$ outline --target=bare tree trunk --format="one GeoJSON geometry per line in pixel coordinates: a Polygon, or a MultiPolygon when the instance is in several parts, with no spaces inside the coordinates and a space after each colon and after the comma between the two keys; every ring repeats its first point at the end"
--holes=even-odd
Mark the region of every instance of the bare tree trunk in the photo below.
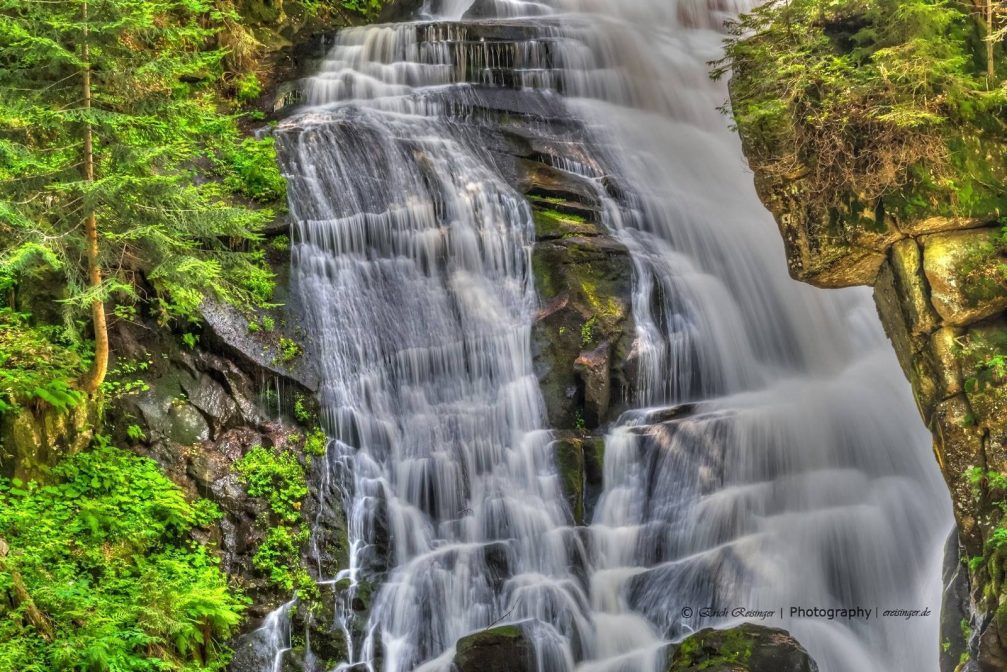
{"type": "Polygon", "coordinates": [[[988,83],[991,85],[995,78],[994,57],[993,28],[994,0],[986,0],[986,37],[987,73],[988,83]]]}
{"type": "MultiPolygon", "coordinates": [[[[96,392],[104,380],[107,372],[109,355],[109,347],[107,325],[104,304],[101,299],[95,299],[91,305],[92,320],[95,340],[95,355],[92,367],[84,383],[85,390],[90,393],[96,392]]],[[[86,255],[88,267],[88,283],[90,288],[95,290],[101,286],[102,276],[98,258],[98,236],[95,210],[90,209],[85,218],[86,255]]],[[[82,45],[83,75],[83,106],[86,112],[91,109],[91,72],[87,39],[87,29],[85,24],[84,40],[82,45]]],[[[86,182],[94,183],[93,133],[89,119],[84,126],[84,177],[86,182]]],[[[83,17],[86,25],[87,17],[87,2],[83,6],[83,17]]]]}

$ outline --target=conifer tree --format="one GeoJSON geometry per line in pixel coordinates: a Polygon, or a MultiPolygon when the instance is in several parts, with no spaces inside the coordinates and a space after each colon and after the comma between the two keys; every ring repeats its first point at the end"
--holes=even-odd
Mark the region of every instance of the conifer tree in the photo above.
{"type": "Polygon", "coordinates": [[[90,393],[98,389],[106,373],[109,352],[105,305],[113,299],[144,302],[163,322],[194,319],[205,295],[235,302],[262,302],[268,298],[272,277],[251,250],[271,212],[236,204],[233,197],[234,157],[242,151],[234,119],[218,110],[213,85],[220,76],[224,51],[213,48],[215,36],[225,17],[207,0],[0,0],[0,281],[33,263],[57,268],[67,283],[65,307],[71,316],[89,311],[95,346],[93,365],[81,386],[90,393]]]}

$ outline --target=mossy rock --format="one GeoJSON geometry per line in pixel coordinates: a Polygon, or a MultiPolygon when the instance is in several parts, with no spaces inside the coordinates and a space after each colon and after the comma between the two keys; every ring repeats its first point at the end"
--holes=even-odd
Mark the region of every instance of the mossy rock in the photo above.
{"type": "Polygon", "coordinates": [[[18,478],[25,482],[33,480],[46,482],[50,468],[66,456],[79,452],[88,446],[93,436],[93,427],[97,418],[97,407],[92,401],[86,400],[76,406],[61,411],[45,404],[30,403],[16,410],[0,414],[0,475],[18,478]]]}
{"type": "Polygon", "coordinates": [[[582,440],[575,438],[563,438],[552,443],[553,458],[557,469],[561,489],[569,507],[576,525],[585,525],[585,486],[586,482],[584,444],[582,440]]]}
{"type": "Polygon", "coordinates": [[[923,268],[931,290],[931,302],[946,325],[953,326],[964,326],[993,316],[1007,309],[1007,287],[1000,267],[1003,262],[998,229],[984,228],[922,237],[924,247],[923,268]]]}
{"type": "Polygon", "coordinates": [[[457,640],[454,664],[458,672],[532,672],[535,668],[535,659],[533,645],[520,625],[504,625],[476,632],[457,640]]]}
{"type": "Polygon", "coordinates": [[[559,429],[591,429],[613,418],[627,401],[632,387],[632,376],[623,369],[636,332],[630,314],[632,286],[632,265],[626,248],[607,236],[575,236],[538,242],[533,251],[533,271],[542,307],[533,329],[533,344],[536,366],[551,425],[559,429]]]}
{"type": "Polygon", "coordinates": [[[605,444],[603,436],[580,437],[568,433],[560,436],[551,446],[562,492],[569,506],[576,525],[587,525],[593,516],[593,508],[603,489],[603,475],[605,444]]]}
{"type": "Polygon", "coordinates": [[[724,630],[704,629],[685,639],[670,651],[667,672],[799,672],[817,672],[818,668],[805,649],[785,630],[746,623],[734,628],[724,630]]]}

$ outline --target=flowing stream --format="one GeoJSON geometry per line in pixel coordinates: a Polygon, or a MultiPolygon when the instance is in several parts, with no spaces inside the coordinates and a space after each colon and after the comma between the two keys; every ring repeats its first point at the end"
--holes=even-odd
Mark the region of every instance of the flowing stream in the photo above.
{"type": "MultiPolygon", "coordinates": [[[[727,89],[709,80],[707,62],[720,54],[722,21],[743,8],[725,0],[552,0],[548,2],[431,0],[418,21],[345,30],[304,89],[304,103],[276,132],[289,185],[293,232],[293,281],[322,370],[321,406],[332,438],[321,496],[346,508],[352,549],[350,570],[327,581],[349,579],[351,597],[367,577],[382,577],[366,625],[352,628],[350,609],[336,605],[350,654],[341,667],[396,672],[449,670],[456,639],[494,623],[520,623],[534,643],[538,671],[662,671],[665,646],[696,628],[745,620],[702,612],[703,607],[775,610],[767,625],[789,628],[827,672],[936,669],[941,544],[951,524],[949,501],[908,389],[865,290],[820,291],[790,281],[775,224],[759,203],[729,122],[718,111],[727,89]],[[632,405],[605,437],[604,486],[588,526],[574,527],[552,460],[550,427],[532,357],[531,332],[539,307],[530,258],[536,232],[529,203],[493,154],[494,124],[517,114],[538,134],[535,156],[593,189],[606,230],[628,249],[633,263],[636,379],[632,405]],[[790,617],[790,607],[931,608],[928,618],[852,620],[790,617]]],[[[280,613],[266,627],[284,627],[280,613]]]]}

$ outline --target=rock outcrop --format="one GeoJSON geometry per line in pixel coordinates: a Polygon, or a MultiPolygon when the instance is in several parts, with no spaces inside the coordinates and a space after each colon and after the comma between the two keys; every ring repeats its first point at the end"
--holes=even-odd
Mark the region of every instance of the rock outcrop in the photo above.
{"type": "MultiPolygon", "coordinates": [[[[908,209],[900,202],[865,204],[851,197],[845,206],[822,207],[804,196],[801,179],[770,178],[753,165],[759,197],[775,217],[784,240],[790,273],[794,278],[821,287],[872,286],[879,316],[913,391],[921,416],[934,435],[933,449],[951,493],[959,534],[962,562],[974,557],[971,589],[978,611],[971,617],[979,631],[978,650],[1007,652],[1007,610],[1001,609],[999,563],[989,544],[1003,514],[996,504],[1005,494],[990,487],[983,475],[992,472],[1007,473],[1007,424],[1004,413],[1007,403],[1007,315],[1007,283],[1003,269],[1005,251],[998,212],[962,217],[937,214],[941,209],[908,209]]],[[[1007,658],[997,653],[998,663],[987,662],[982,670],[1007,669],[1007,658]]],[[[961,633],[945,632],[941,641],[961,640],[961,633]]],[[[971,654],[983,658],[973,645],[971,654]]]]}
{"type": "Polygon", "coordinates": [[[704,629],[690,636],[670,650],[667,672],[787,672],[818,672],[818,667],[806,651],[787,631],[746,623],[727,630],[704,629]]]}

